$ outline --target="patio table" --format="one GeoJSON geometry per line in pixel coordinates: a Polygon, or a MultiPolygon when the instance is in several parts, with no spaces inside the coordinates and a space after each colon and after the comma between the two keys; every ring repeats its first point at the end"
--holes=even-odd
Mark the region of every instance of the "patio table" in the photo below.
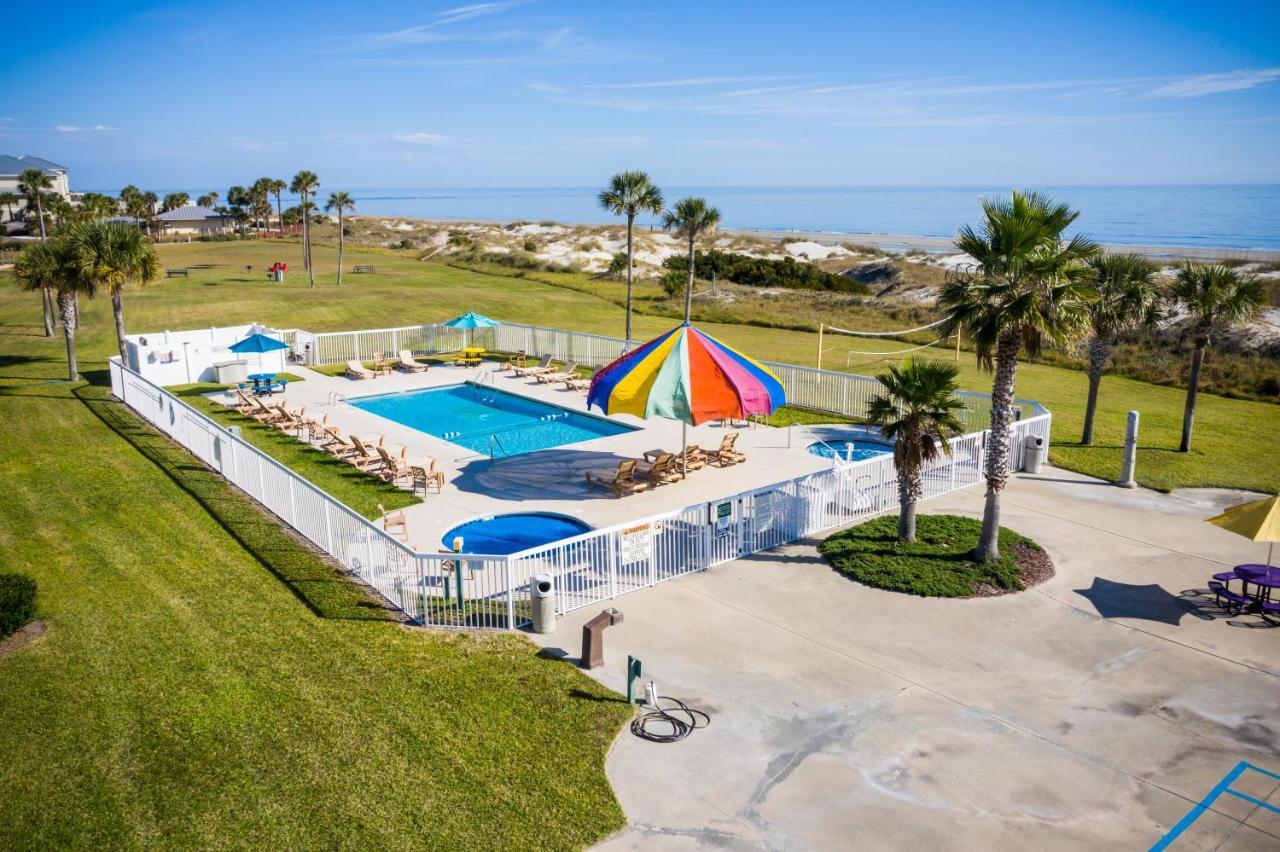
{"type": "Polygon", "coordinates": [[[1236,566],[1235,574],[1241,578],[1244,583],[1247,595],[1247,587],[1251,583],[1258,587],[1255,597],[1258,601],[1270,600],[1272,589],[1280,588],[1280,567],[1257,564],[1244,564],[1236,566]]]}
{"type": "Polygon", "coordinates": [[[479,366],[486,352],[485,347],[465,347],[459,350],[459,355],[458,362],[467,366],[479,366]]]}

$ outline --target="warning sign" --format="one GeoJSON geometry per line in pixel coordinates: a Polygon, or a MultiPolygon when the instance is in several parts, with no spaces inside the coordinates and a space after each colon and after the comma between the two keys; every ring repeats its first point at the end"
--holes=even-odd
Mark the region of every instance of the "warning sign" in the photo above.
{"type": "Polygon", "coordinates": [[[653,548],[653,528],[651,524],[644,524],[624,529],[620,531],[620,562],[624,565],[647,561],[652,558],[653,548]]]}

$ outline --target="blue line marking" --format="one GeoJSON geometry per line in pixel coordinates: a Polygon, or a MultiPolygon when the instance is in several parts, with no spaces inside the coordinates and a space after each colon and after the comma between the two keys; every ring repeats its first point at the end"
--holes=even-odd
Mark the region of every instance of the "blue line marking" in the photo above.
{"type": "Polygon", "coordinates": [[[1159,852],[1166,849],[1200,817],[1224,792],[1273,812],[1280,813],[1280,808],[1246,794],[1230,789],[1231,784],[1247,771],[1254,771],[1275,779],[1280,780],[1280,775],[1244,761],[1240,762],[1220,780],[1200,802],[1196,805],[1165,835],[1151,847],[1150,852],[1159,852]]]}

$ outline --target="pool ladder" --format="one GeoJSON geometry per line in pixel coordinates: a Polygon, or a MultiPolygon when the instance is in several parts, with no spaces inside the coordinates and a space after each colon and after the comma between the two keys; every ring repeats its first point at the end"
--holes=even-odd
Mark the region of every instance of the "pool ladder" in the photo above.
{"type": "Polygon", "coordinates": [[[348,400],[344,393],[336,391],[331,391],[328,396],[327,402],[326,404],[330,407],[335,407],[338,403],[349,404],[348,400]]]}
{"type": "Polygon", "coordinates": [[[506,450],[497,434],[491,433],[489,436],[489,455],[491,464],[496,461],[495,446],[500,450],[503,456],[509,455],[506,450]]]}

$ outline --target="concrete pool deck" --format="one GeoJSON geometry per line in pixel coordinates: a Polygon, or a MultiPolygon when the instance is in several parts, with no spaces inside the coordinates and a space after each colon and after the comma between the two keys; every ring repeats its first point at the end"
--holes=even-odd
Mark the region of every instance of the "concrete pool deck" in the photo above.
{"type": "MultiPolygon", "coordinates": [[[[498,389],[575,411],[586,411],[586,394],[496,371],[497,362],[486,362],[480,369],[436,366],[421,374],[397,372],[368,381],[336,377],[292,365],[288,368],[306,380],[289,384],[287,393],[273,397],[293,407],[304,406],[309,417],[327,417],[329,424],[361,436],[381,436],[390,447],[406,446],[409,458],[432,457],[446,474],[444,493],[429,492],[422,503],[406,508],[410,544],[421,550],[437,550],[444,534],[457,524],[483,516],[534,510],[569,515],[598,529],[722,498],[810,473],[830,469],[832,462],[806,451],[815,438],[807,431],[755,426],[736,430],[710,424],[689,428],[689,442],[710,449],[719,446],[724,435],[738,430],[737,448],[748,454],[748,462],[723,468],[710,466],[691,472],[684,481],[616,499],[602,488],[587,489],[584,474],[587,470],[615,470],[619,462],[659,448],[678,452],[681,446],[681,424],[664,418],[645,420],[626,415],[608,418],[637,430],[492,461],[465,448],[347,404],[336,395],[346,399],[454,385],[485,375],[498,389]]],[[[817,434],[830,435],[839,427],[818,427],[817,434]]],[[[230,394],[212,394],[212,398],[229,403],[230,394]]]]}
{"type": "MultiPolygon", "coordinates": [[[[607,760],[607,772],[631,824],[602,849],[1147,849],[1241,760],[1280,773],[1280,628],[1263,629],[1258,615],[1226,616],[1201,594],[1211,573],[1262,557],[1263,547],[1201,522],[1240,495],[1213,493],[1174,495],[1124,490],[1051,467],[1038,475],[1018,474],[1005,492],[1003,523],[1038,540],[1055,560],[1057,575],[1037,588],[1012,596],[964,600],[925,599],[870,589],[832,572],[809,541],[796,543],[617,599],[626,620],[605,633],[605,666],[591,675],[623,692],[626,655],[638,656],[659,690],[711,713],[711,725],[676,745],[650,744],[623,732],[607,760]]],[[[1280,816],[1224,795],[1171,848],[1244,850],[1280,848],[1280,816]]],[[[534,639],[577,656],[581,623],[600,612],[596,605],[563,617],[555,635],[534,639]]],[[[981,493],[972,488],[928,501],[924,513],[981,514],[981,493]]],[[[1259,775],[1236,788],[1280,806],[1280,782],[1259,775]]]]}

